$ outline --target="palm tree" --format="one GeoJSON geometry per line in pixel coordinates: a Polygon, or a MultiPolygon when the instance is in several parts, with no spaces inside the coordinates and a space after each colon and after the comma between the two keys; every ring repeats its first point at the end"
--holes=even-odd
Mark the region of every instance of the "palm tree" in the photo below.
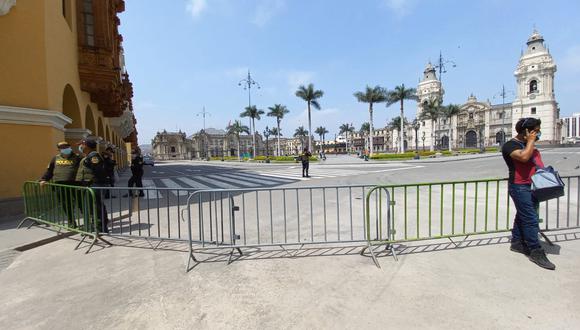
{"type": "Polygon", "coordinates": [[[248,127],[244,125],[243,126],[239,120],[235,120],[233,124],[228,125],[226,128],[227,133],[229,134],[233,134],[236,136],[237,140],[237,151],[238,159],[241,160],[240,155],[240,134],[243,133],[249,133],[250,132],[248,127]]]}
{"type": "Polygon", "coordinates": [[[366,140],[370,138],[371,141],[372,139],[372,135],[370,135],[371,126],[369,122],[365,122],[361,124],[361,129],[360,127],[359,133],[365,140],[365,149],[367,146],[371,146],[370,148],[372,149],[372,141],[370,142],[366,140]]]}
{"type": "Polygon", "coordinates": [[[451,123],[452,117],[457,115],[460,111],[460,106],[455,104],[449,104],[441,109],[441,116],[444,118],[449,120],[448,133],[449,140],[448,141],[448,150],[450,151],[452,150],[452,146],[451,141],[452,141],[451,132],[451,123]]]}
{"type": "MultiPolygon", "coordinates": [[[[281,121],[285,115],[285,114],[289,113],[289,111],[286,106],[280,104],[276,104],[272,107],[267,108],[270,110],[267,114],[267,116],[274,117],[276,118],[277,127],[276,130],[277,133],[272,133],[277,135],[277,156],[280,156],[280,134],[278,134],[280,131],[280,125],[281,121]]],[[[271,131],[274,132],[274,129],[271,131]]]]}
{"type": "Polygon", "coordinates": [[[302,126],[300,126],[295,130],[294,137],[298,137],[300,138],[301,148],[301,152],[304,148],[304,137],[309,136],[309,131],[305,130],[306,129],[302,126]]]}
{"type": "Polygon", "coordinates": [[[329,133],[329,132],[325,127],[321,126],[320,125],[317,129],[316,127],[315,133],[318,134],[321,140],[320,151],[322,154],[323,149],[325,134],[329,133]]]}
{"type": "MultiPolygon", "coordinates": [[[[298,90],[296,91],[295,95],[300,98],[307,102],[308,110],[308,129],[310,133],[312,131],[311,120],[311,106],[318,110],[321,108],[319,102],[318,104],[318,99],[322,97],[325,93],[321,90],[315,90],[313,84],[311,83],[306,87],[303,85],[299,86],[298,90]]],[[[312,144],[311,137],[309,134],[308,139],[308,146],[309,150],[312,150],[312,144]]]]}
{"type": "Polygon", "coordinates": [[[402,124],[400,118],[402,117],[398,116],[397,117],[393,117],[389,123],[387,125],[388,129],[395,130],[399,133],[398,134],[399,141],[403,141],[403,147],[404,145],[404,133],[401,133],[401,128],[408,124],[408,122],[406,118],[405,117],[402,124]]]}
{"type": "Polygon", "coordinates": [[[343,124],[339,127],[339,134],[343,134],[344,132],[346,139],[346,150],[348,154],[348,141],[349,133],[355,132],[354,131],[354,127],[351,125],[347,123],[343,124]]]}
{"type": "Polygon", "coordinates": [[[369,124],[370,145],[370,155],[374,154],[373,153],[373,141],[372,136],[374,135],[373,118],[373,104],[377,103],[386,102],[388,99],[388,92],[383,88],[379,86],[371,87],[367,85],[364,92],[355,92],[354,95],[359,102],[369,103],[369,113],[370,119],[369,124]]]}
{"type": "Polygon", "coordinates": [[[251,127],[250,128],[253,139],[252,154],[252,158],[255,158],[256,154],[256,145],[255,134],[256,136],[255,119],[260,120],[260,115],[264,114],[263,110],[259,109],[254,105],[246,107],[245,106],[245,111],[240,114],[241,117],[249,117],[251,120],[251,127]]]}
{"type": "MultiPolygon", "coordinates": [[[[400,103],[400,117],[404,118],[404,100],[418,100],[416,93],[416,88],[406,88],[404,84],[400,86],[396,86],[394,90],[388,93],[387,107],[391,105],[396,103],[400,103]]],[[[401,153],[404,153],[404,143],[403,139],[400,139],[400,149],[401,153]]],[[[405,131],[404,128],[405,121],[400,121],[401,127],[400,131],[403,132],[405,131]]]]}
{"type": "Polygon", "coordinates": [[[421,120],[431,120],[431,142],[430,151],[434,151],[434,123],[437,119],[441,117],[441,106],[439,98],[431,98],[424,103],[422,107],[422,111],[419,118],[421,120]]]}

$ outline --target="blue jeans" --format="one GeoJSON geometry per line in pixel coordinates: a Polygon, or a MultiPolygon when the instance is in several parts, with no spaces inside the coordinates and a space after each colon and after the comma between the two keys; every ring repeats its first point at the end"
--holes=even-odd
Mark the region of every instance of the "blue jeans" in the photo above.
{"type": "Polygon", "coordinates": [[[539,219],[537,211],[539,203],[533,196],[530,185],[524,184],[517,184],[509,183],[508,190],[517,210],[514,221],[512,232],[512,242],[520,241],[527,246],[530,250],[540,248],[541,246],[538,238],[539,230],[539,219]]]}

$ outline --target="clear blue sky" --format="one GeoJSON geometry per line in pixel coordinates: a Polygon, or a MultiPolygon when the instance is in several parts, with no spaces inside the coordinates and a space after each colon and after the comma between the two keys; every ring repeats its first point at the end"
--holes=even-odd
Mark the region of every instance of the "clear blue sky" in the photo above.
{"type": "MultiPolygon", "coordinates": [[[[321,100],[322,110],[313,112],[313,127],[326,126],[332,139],[341,123],[353,123],[357,129],[368,119],[367,105],[356,102],[352,94],[370,84],[391,88],[402,83],[416,87],[428,60],[435,62],[441,49],[444,56],[458,64],[443,76],[446,103],[464,103],[471,92],[480,99],[500,103],[499,93],[503,83],[510,91],[515,91],[514,71],[522,49],[535,26],[545,38],[558,67],[555,89],[563,116],[580,111],[580,107],[574,98],[580,94],[580,1],[538,1],[364,0],[171,0],[160,2],[156,0],[126,0],[126,10],[121,16],[121,31],[123,35],[127,67],[134,85],[134,104],[140,144],[149,143],[157,131],[181,129],[189,135],[203,127],[199,113],[204,106],[211,116],[207,118],[207,127],[224,128],[230,120],[236,120],[247,103],[247,92],[237,85],[249,69],[262,88],[252,93],[252,102],[264,110],[278,102],[285,105],[292,111],[282,122],[282,135],[291,136],[298,125],[307,126],[305,103],[293,95],[297,86],[311,82],[326,93],[321,100]]],[[[375,112],[375,126],[380,127],[397,114],[398,108],[379,105],[375,112]]],[[[258,130],[275,125],[274,118],[264,117],[257,125],[258,130]]],[[[417,105],[410,101],[406,106],[406,117],[414,117],[417,105]]]]}

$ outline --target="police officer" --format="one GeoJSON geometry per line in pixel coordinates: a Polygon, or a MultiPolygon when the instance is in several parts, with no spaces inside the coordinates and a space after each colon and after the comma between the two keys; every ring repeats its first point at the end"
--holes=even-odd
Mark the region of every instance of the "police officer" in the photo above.
{"type": "MultiPolygon", "coordinates": [[[[138,148],[132,152],[132,159],[130,168],[131,168],[132,175],[128,182],[128,186],[131,187],[135,186],[138,187],[143,187],[142,179],[144,172],[143,168],[144,164],[143,159],[140,154],[140,150],[138,148]]],[[[143,190],[139,190],[139,198],[144,196],[143,190]]],[[[131,190],[130,190],[128,194],[133,195],[131,190]]],[[[126,197],[129,195],[125,195],[122,197],[126,197]]]]}
{"type": "MultiPolygon", "coordinates": [[[[86,156],[80,160],[79,168],[77,172],[76,179],[81,185],[89,187],[106,187],[107,183],[107,179],[103,157],[96,151],[97,147],[97,140],[89,136],[80,142],[79,149],[80,152],[86,156]]],[[[100,191],[95,191],[95,203],[97,218],[97,228],[103,232],[108,233],[108,215],[105,207],[102,203],[100,191]]],[[[93,209],[89,206],[88,214],[92,214],[93,209]]]]}
{"type": "MultiPolygon", "coordinates": [[[[43,185],[50,181],[57,184],[70,185],[76,185],[75,177],[79,166],[80,157],[75,154],[68,142],[63,141],[56,144],[59,152],[50,161],[44,174],[40,180],[40,184],[43,185]]],[[[72,228],[76,227],[74,216],[74,195],[71,191],[61,187],[54,187],[54,191],[57,199],[65,211],[67,216],[68,224],[72,228]]]]}
{"type": "MultiPolygon", "coordinates": [[[[102,155],[104,162],[105,171],[107,183],[109,187],[114,187],[115,180],[115,176],[114,174],[115,170],[116,162],[112,157],[114,152],[112,147],[107,147],[105,151],[102,155]]],[[[111,197],[116,197],[111,195],[111,190],[107,189],[104,194],[104,198],[107,199],[111,197]]]]}
{"type": "Polygon", "coordinates": [[[302,164],[302,177],[309,177],[309,162],[310,158],[312,155],[308,150],[308,148],[304,148],[304,150],[300,157],[302,164]]]}

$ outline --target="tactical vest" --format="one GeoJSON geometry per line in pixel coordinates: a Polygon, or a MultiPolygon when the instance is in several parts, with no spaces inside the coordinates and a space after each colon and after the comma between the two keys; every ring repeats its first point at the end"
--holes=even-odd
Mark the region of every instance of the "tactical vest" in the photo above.
{"type": "Polygon", "coordinates": [[[77,155],[73,154],[66,158],[59,154],[55,156],[54,163],[54,168],[52,180],[55,182],[74,181],[76,176],[79,163],[79,159],[77,155]]]}
{"type": "Polygon", "coordinates": [[[78,181],[87,184],[100,183],[104,183],[106,179],[102,177],[104,172],[104,163],[102,157],[96,151],[92,151],[87,155],[80,161],[79,168],[76,175],[76,181],[78,181]]]}

